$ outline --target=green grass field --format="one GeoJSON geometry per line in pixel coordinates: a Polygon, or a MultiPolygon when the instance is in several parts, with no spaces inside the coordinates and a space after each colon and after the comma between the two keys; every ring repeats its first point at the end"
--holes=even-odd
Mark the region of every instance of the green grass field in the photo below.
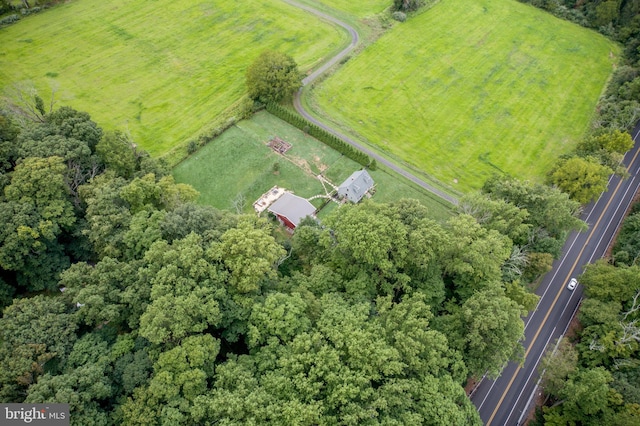
{"type": "Polygon", "coordinates": [[[327,5],[331,7],[348,13],[360,18],[380,13],[392,5],[392,0],[360,0],[356,1],[352,0],[320,0],[319,2],[327,5]]]}
{"type": "Polygon", "coordinates": [[[431,9],[394,28],[315,89],[311,104],[317,106],[319,114],[339,124],[345,132],[353,130],[371,143],[461,191],[479,187],[490,174],[501,171],[527,178],[539,180],[558,156],[571,150],[588,128],[596,104],[619,53],[619,47],[600,35],[513,0],[442,0],[431,9]]]}
{"type": "Polygon", "coordinates": [[[348,41],[344,32],[279,0],[266,0],[258,2],[236,2],[192,0],[175,1],[161,0],[138,2],[123,0],[79,0],[64,4],[0,30],[0,88],[5,92],[16,83],[37,88],[47,104],[53,87],[58,106],[67,105],[90,113],[95,121],[106,128],[118,128],[130,131],[136,142],[155,155],[162,154],[197,134],[212,120],[241,97],[245,93],[244,76],[246,68],[260,52],[267,48],[280,50],[293,56],[302,70],[312,67],[348,41]]]}
{"type": "MultiPolygon", "coordinates": [[[[243,120],[181,163],[172,171],[176,181],[194,186],[200,193],[199,202],[222,209],[233,209],[233,201],[240,193],[246,198],[245,211],[252,212],[252,203],[273,186],[277,185],[292,190],[298,195],[306,198],[319,194],[326,194],[322,185],[314,176],[321,172],[337,186],[361,166],[285,122],[265,112],[259,112],[249,120],[243,120]],[[293,145],[286,155],[286,159],[272,151],[265,143],[276,135],[293,145]],[[274,163],[278,163],[278,171],[274,172],[274,163]]],[[[381,170],[370,173],[378,186],[374,198],[377,202],[387,202],[405,198],[416,198],[430,209],[433,219],[445,219],[451,214],[450,207],[399,177],[381,170]]],[[[317,199],[313,203],[319,207],[323,200],[317,199]]],[[[333,209],[331,205],[322,214],[333,209]]]]}

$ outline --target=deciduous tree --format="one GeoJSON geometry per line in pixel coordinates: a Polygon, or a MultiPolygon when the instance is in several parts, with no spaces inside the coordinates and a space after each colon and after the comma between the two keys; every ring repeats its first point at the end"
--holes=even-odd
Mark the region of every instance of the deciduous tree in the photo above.
{"type": "Polygon", "coordinates": [[[74,424],[99,425],[108,424],[108,413],[103,409],[114,392],[110,376],[111,368],[108,352],[108,344],[96,333],[90,333],[77,341],[69,355],[68,363],[61,374],[46,374],[39,378],[37,383],[31,386],[25,401],[31,403],[43,403],[47,402],[68,403],[70,407],[70,413],[74,424]]]}
{"type": "Polygon", "coordinates": [[[516,302],[521,308],[522,315],[525,316],[535,308],[539,300],[539,296],[529,291],[518,281],[514,281],[505,283],[505,295],[510,299],[516,302]]]}
{"type": "Polygon", "coordinates": [[[131,178],[138,168],[140,156],[134,143],[130,141],[126,135],[118,131],[104,133],[101,139],[96,146],[96,151],[98,155],[109,169],[114,171],[120,176],[126,178],[131,178]]]}
{"type": "Polygon", "coordinates": [[[5,401],[22,401],[26,395],[26,391],[44,371],[44,364],[55,357],[59,365],[64,365],[76,338],[76,322],[69,305],[56,298],[39,295],[31,298],[15,299],[12,304],[6,308],[0,321],[0,361],[3,366],[0,375],[0,398],[5,401]]]}
{"type": "Polygon", "coordinates": [[[176,241],[171,245],[161,240],[153,244],[146,254],[144,259],[148,266],[139,273],[148,278],[151,285],[151,300],[140,320],[140,335],[157,344],[165,342],[176,342],[190,335],[201,332],[210,327],[215,327],[220,324],[222,317],[218,300],[223,298],[225,294],[223,286],[224,275],[220,273],[214,264],[207,259],[201,237],[191,233],[186,238],[176,241]]]}
{"type": "Polygon", "coordinates": [[[246,83],[250,97],[265,104],[271,102],[280,102],[291,98],[296,91],[301,87],[301,76],[296,63],[292,57],[280,52],[268,50],[261,53],[248,68],[246,74],[246,83]]]}
{"type": "Polygon", "coordinates": [[[495,282],[500,282],[502,274],[501,266],[510,256],[512,244],[509,238],[494,230],[488,230],[480,226],[473,217],[466,215],[459,215],[448,220],[447,225],[449,232],[448,240],[445,245],[444,253],[440,260],[446,274],[452,277],[455,286],[455,290],[462,302],[478,290],[486,287],[495,282]]]}
{"type": "Polygon", "coordinates": [[[529,213],[525,208],[520,207],[508,202],[504,199],[493,199],[485,194],[479,193],[476,193],[467,195],[461,199],[458,209],[461,213],[467,214],[473,216],[480,224],[489,229],[493,229],[509,237],[516,245],[525,245],[531,232],[532,225],[528,223],[529,213]]]}
{"type": "Polygon", "coordinates": [[[613,173],[612,169],[588,158],[573,157],[568,159],[559,161],[555,168],[549,175],[549,181],[569,194],[571,198],[583,204],[585,204],[593,200],[606,190],[609,176],[613,173]]]}
{"type": "Polygon", "coordinates": [[[230,273],[229,281],[239,293],[257,292],[262,281],[270,277],[275,277],[276,271],[276,261],[284,256],[286,252],[276,241],[262,222],[257,223],[246,218],[239,223],[237,228],[230,229],[222,235],[220,243],[213,244],[209,250],[211,258],[219,260],[230,273]]]}
{"type": "Polygon", "coordinates": [[[11,176],[11,183],[5,187],[4,199],[0,198],[0,217],[4,225],[0,230],[0,267],[17,272],[19,284],[29,289],[37,291],[47,288],[51,289],[55,287],[57,276],[70,263],[57,239],[64,231],[70,231],[76,220],[68,189],[64,181],[65,167],[60,156],[46,158],[27,158],[17,166],[11,176]]]}
{"type": "Polygon", "coordinates": [[[307,304],[297,292],[290,295],[279,293],[273,293],[266,296],[264,302],[255,304],[252,309],[249,320],[248,335],[247,337],[250,347],[257,347],[262,345],[269,339],[274,338],[282,343],[286,343],[290,341],[299,333],[308,331],[312,325],[307,315],[307,304]]]}
{"type": "Polygon", "coordinates": [[[394,9],[402,11],[415,11],[421,7],[425,4],[425,0],[394,0],[394,9]]]}
{"type": "MultiPolygon", "coordinates": [[[[486,181],[483,190],[491,195],[495,199],[503,199],[512,204],[525,209],[530,213],[527,222],[532,224],[535,238],[539,235],[544,237],[545,233],[537,231],[542,229],[552,238],[562,240],[569,231],[586,229],[586,224],[578,218],[581,210],[580,203],[569,198],[568,194],[549,186],[502,176],[494,176],[486,181]]],[[[535,239],[532,251],[542,252],[544,250],[535,250],[535,239]]]]}
{"type": "Polygon", "coordinates": [[[520,316],[521,308],[517,303],[502,294],[500,290],[492,290],[476,292],[460,308],[458,312],[454,313],[456,327],[450,331],[457,334],[457,341],[460,346],[466,364],[471,374],[480,377],[486,372],[490,376],[494,377],[499,374],[504,364],[509,361],[520,361],[524,352],[523,345],[519,342],[524,336],[524,324],[520,316]]]}
{"type": "Polygon", "coordinates": [[[543,358],[539,366],[540,373],[542,376],[542,386],[546,394],[556,397],[559,397],[567,379],[577,369],[578,359],[578,353],[570,342],[566,338],[562,338],[557,344],[557,347],[549,347],[543,358]]]}
{"type": "Polygon", "coordinates": [[[564,415],[569,421],[584,422],[583,424],[601,424],[601,421],[610,410],[609,405],[612,391],[608,384],[612,382],[611,374],[602,367],[586,369],[579,370],[571,376],[564,386],[560,394],[564,401],[562,407],[562,411],[564,415]]]}
{"type": "Polygon", "coordinates": [[[610,301],[615,301],[620,303],[624,303],[631,300],[637,291],[640,290],[640,268],[636,267],[624,268],[617,268],[602,260],[586,267],[584,274],[580,278],[580,282],[585,286],[587,297],[597,299],[605,302],[610,301]]]}

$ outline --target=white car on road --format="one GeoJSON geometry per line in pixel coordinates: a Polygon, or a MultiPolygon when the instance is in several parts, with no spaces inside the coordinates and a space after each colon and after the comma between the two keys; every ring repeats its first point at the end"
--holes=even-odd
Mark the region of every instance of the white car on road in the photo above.
{"type": "Polygon", "coordinates": [[[571,279],[568,285],[567,284],[567,289],[571,291],[574,290],[578,283],[577,279],[575,278],[571,278],[571,279]]]}

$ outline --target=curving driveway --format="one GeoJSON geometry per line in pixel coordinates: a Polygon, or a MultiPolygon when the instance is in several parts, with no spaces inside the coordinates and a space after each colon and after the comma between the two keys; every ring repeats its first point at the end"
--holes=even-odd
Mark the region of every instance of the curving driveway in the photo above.
{"type": "MultiPolygon", "coordinates": [[[[303,106],[301,100],[303,89],[302,87],[296,94],[294,98],[294,106],[296,111],[306,119],[371,157],[378,163],[383,165],[403,176],[418,185],[450,203],[457,205],[458,199],[430,185],[416,176],[345,135],[339,132],[335,129],[321,122],[311,115],[303,106]]],[[[335,56],[326,62],[319,68],[302,80],[303,86],[309,85],[325,72],[349,54],[355,47],[359,41],[359,36],[356,30],[346,23],[334,17],[310,7],[291,0],[282,0],[293,6],[306,11],[322,19],[335,24],[347,30],[351,37],[351,41],[349,45],[335,56]]]]}

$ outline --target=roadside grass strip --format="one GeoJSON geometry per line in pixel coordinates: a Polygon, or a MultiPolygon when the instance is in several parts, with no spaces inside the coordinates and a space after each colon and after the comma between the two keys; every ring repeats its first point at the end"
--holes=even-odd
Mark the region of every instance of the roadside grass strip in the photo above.
{"type": "Polygon", "coordinates": [[[558,19],[547,13],[512,0],[441,0],[437,5],[395,27],[311,91],[317,113],[346,132],[351,132],[460,191],[479,188],[492,173],[506,173],[539,182],[559,156],[570,151],[587,130],[598,99],[621,51],[618,46],[597,33],[558,19]]]}
{"type": "Polygon", "coordinates": [[[241,97],[245,91],[244,74],[249,64],[265,49],[275,49],[294,56],[302,71],[311,68],[338,50],[347,39],[343,31],[279,0],[267,0],[259,2],[236,2],[187,0],[181,1],[160,0],[139,2],[123,0],[83,0],[62,4],[46,12],[27,17],[13,25],[0,30],[0,88],[6,96],[16,83],[24,87],[35,87],[48,105],[51,92],[55,91],[56,107],[68,105],[78,110],[89,112],[94,120],[107,129],[116,128],[129,131],[137,143],[154,155],[159,155],[195,136],[212,120],[241,97]]]}

